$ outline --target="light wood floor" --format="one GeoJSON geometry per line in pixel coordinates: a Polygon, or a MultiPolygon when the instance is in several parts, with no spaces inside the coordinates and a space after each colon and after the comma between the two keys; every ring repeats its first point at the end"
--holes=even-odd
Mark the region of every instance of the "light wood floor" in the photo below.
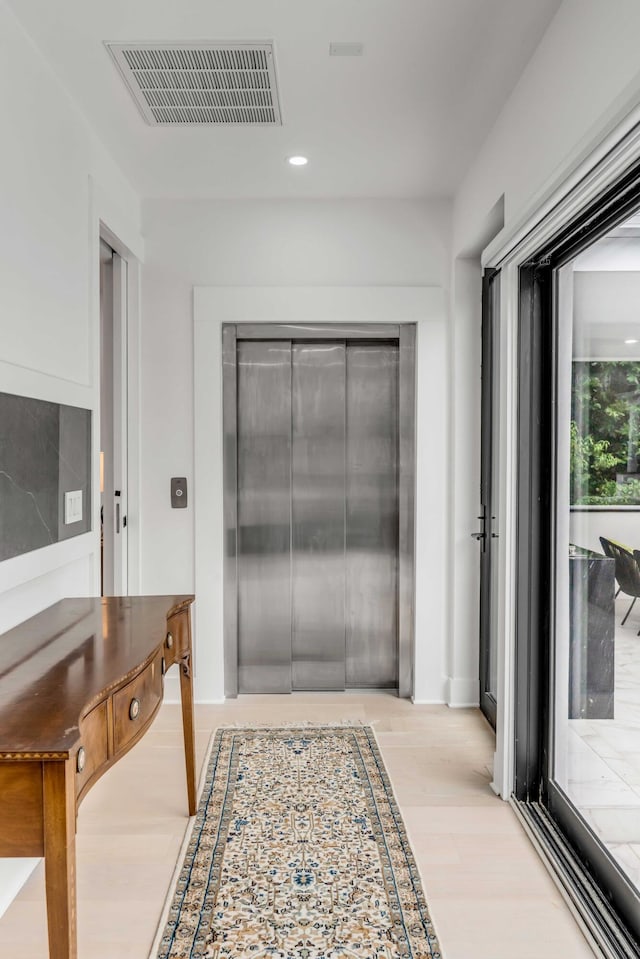
{"type": "MultiPolygon", "coordinates": [[[[197,706],[197,762],[202,763],[213,728],[228,723],[361,720],[373,723],[410,836],[445,959],[538,959],[543,955],[574,959],[592,959],[592,952],[509,806],[491,793],[489,766],[494,748],[492,732],[478,711],[412,705],[389,694],[296,694],[292,696],[244,696],[223,706],[197,706]]],[[[179,706],[165,705],[148,735],[95,786],[80,808],[77,839],[79,959],[147,959],[187,821],[179,706]]],[[[40,866],[0,921],[0,956],[10,959],[47,959],[43,872],[40,866]]]]}

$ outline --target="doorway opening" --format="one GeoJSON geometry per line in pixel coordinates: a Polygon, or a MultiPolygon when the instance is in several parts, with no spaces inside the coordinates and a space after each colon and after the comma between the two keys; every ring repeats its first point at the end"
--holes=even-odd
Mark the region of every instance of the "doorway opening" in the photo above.
{"type": "Polygon", "coordinates": [[[304,327],[238,325],[223,327],[225,466],[225,524],[227,529],[225,643],[227,694],[353,688],[392,688],[409,695],[412,675],[413,588],[414,326],[304,327]]]}
{"type": "Polygon", "coordinates": [[[102,238],[100,244],[100,419],[99,428],[100,440],[101,596],[128,595],[127,471],[128,413],[127,366],[127,293],[128,263],[102,238]]]}

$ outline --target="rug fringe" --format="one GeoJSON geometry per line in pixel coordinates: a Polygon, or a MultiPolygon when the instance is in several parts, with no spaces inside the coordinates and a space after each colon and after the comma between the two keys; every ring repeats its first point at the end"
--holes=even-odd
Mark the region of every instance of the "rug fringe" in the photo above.
{"type": "Polygon", "coordinates": [[[359,728],[373,724],[368,721],[356,719],[346,719],[348,720],[325,722],[327,721],[318,721],[306,720],[285,722],[281,721],[274,721],[266,720],[258,723],[254,722],[248,723],[244,723],[240,722],[223,724],[217,727],[216,731],[222,729],[251,729],[304,728],[359,728]]]}

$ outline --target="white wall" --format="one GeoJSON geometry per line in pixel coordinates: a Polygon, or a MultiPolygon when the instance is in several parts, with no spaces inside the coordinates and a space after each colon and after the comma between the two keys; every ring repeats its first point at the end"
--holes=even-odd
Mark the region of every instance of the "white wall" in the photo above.
{"type": "MultiPolygon", "coordinates": [[[[193,287],[230,286],[314,287],[427,286],[448,290],[450,208],[446,203],[405,201],[223,201],[195,202],[153,200],[144,202],[145,263],[143,271],[142,390],[142,547],[143,591],[185,590],[194,589],[194,510],[170,510],[169,483],[171,475],[188,475],[193,504],[193,287]]],[[[424,662],[420,699],[445,700],[448,680],[444,663],[444,626],[446,602],[444,501],[428,504],[437,515],[432,525],[434,555],[441,557],[441,580],[435,588],[440,599],[431,613],[431,631],[421,639],[434,656],[424,662]]],[[[444,428],[448,398],[444,387],[433,408],[433,433],[440,436],[432,455],[445,494],[448,489],[444,428]]],[[[435,365],[441,377],[446,372],[446,334],[434,335],[435,365]]],[[[219,390],[219,369],[211,369],[211,390],[219,390]]],[[[427,391],[436,380],[425,377],[424,387],[427,391]]],[[[210,642],[201,635],[196,643],[210,642]]],[[[196,676],[200,690],[203,678],[196,676]]]]}
{"type": "MultiPolygon", "coordinates": [[[[0,114],[4,120],[0,158],[0,390],[97,410],[97,320],[98,217],[102,215],[126,242],[139,229],[139,201],[116,166],[103,149],[3,2],[0,6],[0,114]]],[[[94,496],[94,532],[0,563],[0,633],[67,595],[88,595],[99,591],[98,497],[94,496]]],[[[34,861],[0,859],[0,914],[9,902],[34,861]]]]}
{"type": "Polygon", "coordinates": [[[570,542],[583,548],[592,550],[599,553],[603,553],[600,537],[615,541],[633,549],[640,549],[640,510],[633,507],[628,507],[618,510],[606,509],[572,510],[570,516],[570,542]]]}
{"type": "Polygon", "coordinates": [[[446,701],[451,705],[462,706],[477,705],[479,700],[479,582],[480,544],[470,535],[479,528],[480,490],[481,314],[481,295],[482,283],[480,262],[478,258],[455,258],[452,271],[451,318],[449,329],[449,362],[448,373],[450,397],[449,425],[449,457],[451,484],[448,521],[449,573],[449,594],[447,606],[448,663],[449,688],[446,701]]]}
{"type": "Polygon", "coordinates": [[[559,180],[567,169],[588,153],[609,129],[611,124],[638,99],[640,76],[637,55],[637,36],[640,29],[640,6],[636,0],[616,0],[612,4],[600,0],[564,0],[468,172],[455,198],[454,217],[454,252],[464,248],[469,238],[499,198],[504,195],[506,227],[513,225],[533,201],[559,180]]]}

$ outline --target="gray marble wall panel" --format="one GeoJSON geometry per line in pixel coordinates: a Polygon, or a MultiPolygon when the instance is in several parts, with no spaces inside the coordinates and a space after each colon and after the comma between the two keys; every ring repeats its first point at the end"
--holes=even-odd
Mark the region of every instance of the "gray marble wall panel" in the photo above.
{"type": "Polygon", "coordinates": [[[91,527],[90,476],[91,448],[91,411],[4,393],[0,393],[0,561],[31,551],[88,531],[91,527]],[[82,520],[68,525],[64,523],[64,493],[82,489],[83,499],[82,520]]]}

